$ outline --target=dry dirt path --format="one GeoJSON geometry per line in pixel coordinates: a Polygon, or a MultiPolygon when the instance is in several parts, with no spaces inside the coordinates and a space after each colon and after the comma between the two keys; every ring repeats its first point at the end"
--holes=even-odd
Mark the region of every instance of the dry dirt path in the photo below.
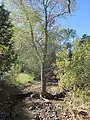
{"type": "MultiPolygon", "coordinates": [[[[11,120],[90,120],[90,119],[87,114],[87,112],[85,116],[77,117],[75,119],[75,115],[72,110],[73,109],[69,109],[69,105],[70,99],[67,97],[62,99],[56,100],[50,100],[44,101],[39,98],[38,93],[40,93],[40,83],[36,83],[35,85],[32,85],[32,87],[28,87],[23,90],[24,93],[31,92],[31,91],[35,93],[35,94],[32,95],[27,97],[21,101],[18,102],[16,106],[15,105],[12,113],[12,117],[13,119],[11,120]],[[67,101],[67,105],[66,103],[67,101]]],[[[50,85],[50,83],[47,87],[47,90],[52,93],[60,92],[60,90],[56,84],[50,85]]]]}
{"type": "MultiPolygon", "coordinates": [[[[73,112],[72,111],[69,107],[69,104],[66,104],[66,102],[69,103],[70,101],[71,100],[67,97],[62,99],[56,100],[46,100],[48,101],[41,100],[39,95],[40,91],[40,83],[37,83],[31,86],[32,87],[27,87],[21,91],[16,88],[4,86],[1,90],[0,88],[0,120],[90,120],[89,116],[88,118],[87,111],[86,113],[83,117],[79,118],[76,119],[73,112]],[[12,92],[12,90],[14,94],[19,93],[19,94],[23,94],[23,96],[16,97],[12,97],[10,96],[12,92]],[[29,93],[31,92],[35,94],[29,94],[25,95],[25,93],[29,93]]],[[[51,85],[49,84],[47,88],[48,91],[52,93],[60,92],[60,90],[56,84],[51,85]]]]}

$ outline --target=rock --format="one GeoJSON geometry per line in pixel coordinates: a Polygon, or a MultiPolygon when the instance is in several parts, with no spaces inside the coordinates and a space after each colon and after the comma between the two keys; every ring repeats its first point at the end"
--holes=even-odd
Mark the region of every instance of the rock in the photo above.
{"type": "Polygon", "coordinates": [[[55,118],[55,120],[61,120],[59,118],[55,118]]]}
{"type": "Polygon", "coordinates": [[[34,120],[40,120],[38,113],[34,118],[36,119],[34,120]]]}
{"type": "Polygon", "coordinates": [[[55,114],[53,114],[49,117],[51,118],[55,117],[55,114]]]}
{"type": "Polygon", "coordinates": [[[32,107],[30,107],[29,110],[32,110],[32,107]]]}
{"type": "Polygon", "coordinates": [[[78,113],[78,114],[84,116],[88,116],[88,113],[85,111],[81,111],[79,112],[78,113]]]}
{"type": "Polygon", "coordinates": [[[33,93],[31,96],[31,98],[35,98],[40,99],[40,95],[37,93],[33,93]]]}

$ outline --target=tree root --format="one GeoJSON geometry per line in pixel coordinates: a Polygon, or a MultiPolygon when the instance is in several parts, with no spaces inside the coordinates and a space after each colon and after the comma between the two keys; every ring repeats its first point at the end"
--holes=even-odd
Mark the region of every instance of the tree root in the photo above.
{"type": "Polygon", "coordinates": [[[52,94],[48,92],[44,92],[42,95],[42,99],[43,98],[50,100],[57,100],[61,98],[65,98],[67,90],[66,92],[65,90],[59,93],[53,94],[52,94]]]}

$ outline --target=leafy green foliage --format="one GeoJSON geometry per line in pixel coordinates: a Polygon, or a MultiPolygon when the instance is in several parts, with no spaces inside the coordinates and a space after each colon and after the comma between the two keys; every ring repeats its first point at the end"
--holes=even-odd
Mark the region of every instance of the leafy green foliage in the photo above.
{"type": "Polygon", "coordinates": [[[32,82],[34,78],[34,75],[33,74],[21,73],[21,69],[19,65],[18,64],[16,65],[11,67],[11,70],[7,73],[6,74],[4,77],[4,79],[5,79],[9,80],[7,82],[14,85],[24,87],[22,86],[30,85],[32,82]]]}
{"type": "Polygon", "coordinates": [[[34,75],[33,74],[29,74],[22,73],[18,74],[18,75],[16,79],[16,83],[18,83],[20,85],[24,85],[24,86],[32,83],[34,78],[34,75]]]}
{"type": "MultiPolygon", "coordinates": [[[[35,51],[33,47],[32,49],[32,45],[31,47],[28,40],[26,42],[22,42],[22,46],[17,50],[18,57],[18,61],[19,65],[20,66],[22,71],[26,73],[33,73],[38,74],[39,72],[39,67],[40,69],[39,65],[39,61],[35,51]]],[[[18,44],[19,46],[19,43],[18,44]]]]}
{"type": "Polygon", "coordinates": [[[40,64],[38,56],[34,46],[32,42],[31,31],[30,24],[30,20],[32,24],[32,27],[34,35],[34,40],[36,41],[35,43],[38,48],[40,51],[41,53],[41,49],[39,45],[40,44],[39,42],[39,38],[37,34],[40,34],[36,32],[38,31],[36,30],[38,26],[37,25],[37,21],[34,17],[34,14],[38,14],[38,18],[36,19],[39,19],[39,15],[37,10],[34,12],[33,13],[29,7],[28,9],[26,2],[25,4],[23,0],[23,5],[20,4],[19,1],[17,1],[18,5],[11,1],[11,2],[7,0],[7,2],[8,2],[6,6],[8,5],[10,10],[11,10],[11,17],[13,21],[14,27],[14,32],[15,30],[13,40],[15,43],[15,49],[18,56],[18,62],[20,66],[22,71],[26,73],[32,73],[32,72],[36,74],[38,74],[40,71],[40,64]]]}
{"type": "Polygon", "coordinates": [[[90,88],[89,81],[90,83],[90,65],[89,67],[90,63],[90,53],[88,45],[89,45],[87,40],[84,40],[84,43],[80,45],[79,46],[79,42],[78,39],[75,39],[73,43],[72,54],[72,56],[71,60],[68,58],[67,53],[67,49],[62,49],[62,51],[57,53],[57,57],[56,64],[58,70],[55,71],[57,75],[57,76],[60,80],[59,84],[62,88],[64,87],[68,89],[70,89],[76,91],[82,89],[90,88]]]}
{"type": "Polygon", "coordinates": [[[12,36],[13,38],[13,25],[11,23],[11,19],[10,21],[9,15],[10,13],[6,10],[5,10],[3,5],[1,6],[0,7],[0,75],[1,75],[8,71],[8,69],[9,71],[13,63],[15,63],[16,56],[14,50],[14,45],[12,41],[11,40],[12,36]]]}

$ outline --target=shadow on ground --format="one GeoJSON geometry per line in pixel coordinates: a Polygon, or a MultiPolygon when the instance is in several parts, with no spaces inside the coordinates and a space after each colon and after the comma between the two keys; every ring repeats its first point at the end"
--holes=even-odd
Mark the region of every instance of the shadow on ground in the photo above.
{"type": "Polygon", "coordinates": [[[20,99],[20,100],[14,97],[15,94],[21,94],[21,92],[20,88],[17,87],[8,83],[5,81],[0,81],[0,120],[30,120],[30,114],[26,111],[28,110],[23,109],[25,108],[25,102],[24,104],[23,100],[20,99]]]}

